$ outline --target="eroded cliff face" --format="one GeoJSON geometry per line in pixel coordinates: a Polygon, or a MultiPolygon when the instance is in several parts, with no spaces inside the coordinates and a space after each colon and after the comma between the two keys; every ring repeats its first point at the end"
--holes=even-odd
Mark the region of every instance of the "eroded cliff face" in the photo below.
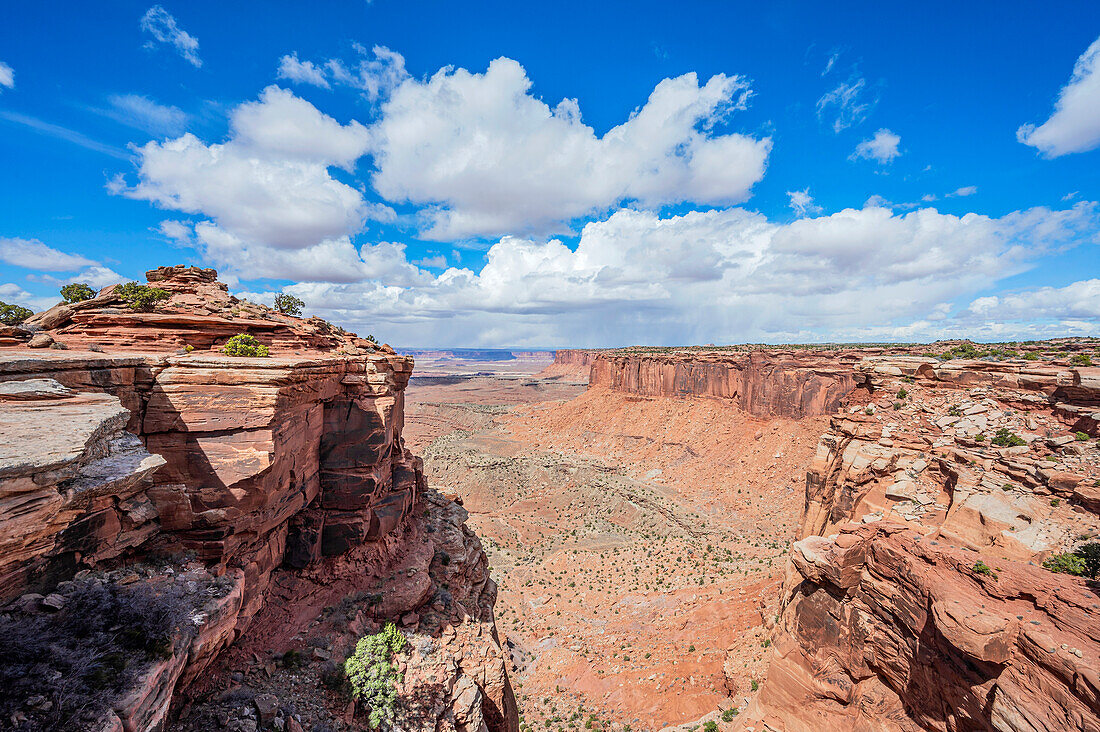
{"type": "Polygon", "coordinates": [[[559,378],[577,382],[588,382],[592,364],[603,351],[599,349],[557,349],[555,353],[553,362],[538,374],[538,378],[559,378]]]}
{"type": "Polygon", "coordinates": [[[803,539],[795,544],[781,602],[770,671],[760,694],[743,718],[747,730],[1100,730],[1100,610],[1095,582],[1042,568],[1042,561],[1100,535],[1100,452],[1086,435],[1097,436],[1097,369],[1011,361],[940,361],[922,356],[883,356],[864,359],[854,373],[873,396],[869,405],[834,417],[807,475],[803,539]]]}
{"type": "Polygon", "coordinates": [[[729,400],[742,410],[757,416],[798,418],[832,413],[845,403],[857,384],[851,365],[858,359],[857,355],[833,352],[829,353],[773,351],[667,351],[634,353],[612,352],[601,354],[592,362],[590,384],[632,394],[660,397],[710,397],[729,400]]]}
{"type": "Polygon", "coordinates": [[[195,605],[196,630],[176,641],[171,658],[142,672],[106,728],[145,730],[164,723],[171,699],[207,669],[232,642],[245,643],[276,597],[281,609],[292,608],[286,640],[310,622],[316,588],[354,569],[355,582],[331,583],[349,592],[369,584],[394,602],[369,605],[357,629],[361,632],[388,619],[402,621],[408,633],[420,632],[419,613],[437,618],[427,632],[442,638],[451,624],[471,624],[477,642],[453,633],[437,647],[452,669],[432,709],[441,729],[515,730],[518,718],[502,659],[497,674],[489,660],[502,657],[492,611],[495,592],[480,545],[464,526],[464,514],[445,499],[427,496],[421,461],[402,444],[403,396],[413,361],[325,324],[293,318],[231,297],[209,269],[163,268],[149,272],[150,282],[172,293],[168,302],[149,313],[131,312],[107,289],[92,301],[52,309],[38,318],[41,331],[70,350],[29,350],[19,347],[0,350],[0,491],[0,594],[32,613],[55,609],[27,590],[47,590],[78,572],[98,572],[148,556],[181,553],[193,558],[186,571],[218,580],[228,591],[216,608],[195,605]],[[233,358],[218,353],[218,345],[239,332],[251,332],[272,348],[272,358],[233,358]],[[433,579],[428,569],[445,546],[457,555],[433,579]],[[392,569],[405,563],[410,574],[398,577],[392,569]],[[463,641],[472,660],[461,662],[463,641]],[[440,582],[451,588],[441,599],[440,582]]]}

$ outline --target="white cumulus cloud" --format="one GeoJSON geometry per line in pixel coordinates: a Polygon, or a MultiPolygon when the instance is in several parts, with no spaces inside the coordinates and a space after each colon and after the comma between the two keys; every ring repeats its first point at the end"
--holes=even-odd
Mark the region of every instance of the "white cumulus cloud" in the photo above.
{"type": "Polygon", "coordinates": [[[886,128],[878,130],[872,138],[862,140],[857,146],[850,158],[854,160],[860,158],[877,161],[881,164],[888,164],[901,154],[899,148],[901,137],[886,128]]]}
{"type": "Polygon", "coordinates": [[[632,200],[648,207],[687,201],[704,204],[727,204],[744,200],[763,175],[772,141],[736,133],[718,134],[714,129],[730,112],[744,107],[751,93],[747,80],[718,74],[701,86],[694,72],[660,82],[647,100],[627,121],[600,136],[583,122],[577,100],[565,99],[552,108],[531,93],[531,82],[519,62],[499,57],[482,74],[447,67],[426,80],[406,79],[393,90],[372,130],[375,140],[375,187],[387,200],[429,205],[427,237],[440,239],[565,230],[569,221],[632,200]]]}
{"type": "Polygon", "coordinates": [[[325,76],[324,69],[309,61],[300,61],[296,53],[281,57],[277,74],[278,78],[298,83],[305,83],[328,89],[330,85],[325,76]]]}
{"type": "MultiPolygon", "coordinates": [[[[373,267],[382,274],[357,281],[300,282],[288,289],[309,303],[310,310],[341,324],[408,345],[454,344],[472,338],[479,345],[677,343],[901,338],[947,332],[958,324],[946,304],[1023,271],[1048,252],[1095,238],[1098,206],[1089,202],[1060,212],[1038,207],[997,218],[972,213],[957,217],[926,208],[902,215],[874,206],[780,224],[740,207],[663,217],[651,211],[624,209],[584,227],[575,251],[560,241],[504,236],[488,250],[482,271],[453,267],[436,276],[406,269],[402,253],[389,248],[373,267]]],[[[1087,313],[1065,309],[1065,313],[1083,317],[1087,313]]]]}
{"type": "Polygon", "coordinates": [[[85,266],[93,265],[98,263],[81,256],[65,253],[50,247],[35,239],[30,240],[18,238],[0,238],[0,261],[23,268],[45,271],[70,271],[85,266]]]}
{"type": "Polygon", "coordinates": [[[788,191],[789,205],[798,217],[804,217],[808,215],[815,215],[822,212],[822,207],[815,204],[813,199],[809,192],[808,188],[798,191],[788,191]]]}
{"type": "Polygon", "coordinates": [[[1047,121],[1037,127],[1031,124],[1022,125],[1017,131],[1017,137],[1020,142],[1036,148],[1048,157],[1056,157],[1071,153],[1088,151],[1100,145],[1100,37],[1077,59],[1070,81],[1060,91],[1053,114],[1047,121]]]}
{"type": "MultiPolygon", "coordinates": [[[[392,218],[392,210],[367,202],[359,190],[332,177],[329,167],[350,168],[369,146],[369,132],[358,121],[343,125],[289,92],[274,86],[265,89],[258,101],[240,105],[231,114],[229,139],[224,143],[208,144],[191,134],[161,142],[150,142],[136,150],[138,160],[137,183],[129,187],[122,181],[113,182],[112,191],[129,197],[149,201],[165,209],[203,215],[226,235],[250,245],[300,251],[359,232],[368,218],[392,218]]],[[[164,233],[176,239],[186,238],[177,225],[164,233]]]]}

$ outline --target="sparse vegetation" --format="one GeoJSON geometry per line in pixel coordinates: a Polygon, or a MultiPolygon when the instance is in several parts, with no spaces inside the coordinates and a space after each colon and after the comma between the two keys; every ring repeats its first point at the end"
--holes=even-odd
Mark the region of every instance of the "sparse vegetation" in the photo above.
{"type": "Polygon", "coordinates": [[[898,400],[904,400],[908,395],[908,391],[903,387],[898,390],[897,395],[898,400]]]}
{"type": "Polygon", "coordinates": [[[282,314],[296,316],[300,316],[305,305],[304,301],[292,295],[281,293],[274,298],[274,306],[277,311],[282,314]]]}
{"type": "Polygon", "coordinates": [[[345,661],[344,669],[354,698],[366,706],[370,728],[375,729],[394,720],[397,696],[396,683],[400,677],[392,658],[406,648],[407,641],[393,623],[388,623],[380,633],[365,636],[358,641],[354,654],[345,661]]]}
{"type": "Polygon", "coordinates": [[[1093,362],[1091,356],[1084,353],[1076,354],[1070,358],[1071,365],[1089,367],[1093,366],[1093,362]]]}
{"type": "Polygon", "coordinates": [[[156,590],[145,584],[125,587],[85,579],[68,594],[63,608],[55,614],[0,615],[0,717],[7,722],[26,714],[27,724],[13,728],[58,731],[91,730],[117,695],[151,661],[169,656],[176,638],[194,632],[187,613],[191,605],[181,583],[170,583],[156,590]],[[37,697],[43,701],[30,707],[26,702],[37,697]]]}
{"type": "Polygon", "coordinates": [[[1080,431],[1075,431],[1074,436],[1076,441],[1080,441],[1082,442],[1087,441],[1090,439],[1088,434],[1084,432],[1080,431]]]}
{"type": "Polygon", "coordinates": [[[84,283],[70,283],[60,288],[60,293],[65,303],[73,303],[88,300],[95,297],[95,291],[88,285],[84,283]]]}
{"type": "Polygon", "coordinates": [[[1100,542],[1090,542],[1082,545],[1072,552],[1063,553],[1051,556],[1043,562],[1043,567],[1051,571],[1095,579],[1100,578],[1100,542]]]}
{"type": "Polygon", "coordinates": [[[225,344],[222,349],[224,353],[230,356],[241,357],[270,357],[269,348],[258,341],[254,336],[247,334],[239,334],[230,338],[225,344]]]}
{"type": "Polygon", "coordinates": [[[28,318],[32,316],[33,312],[27,308],[17,305],[13,305],[0,301],[0,323],[11,326],[19,325],[28,318]]]}
{"type": "Polygon", "coordinates": [[[986,564],[982,560],[978,560],[971,568],[974,573],[992,577],[996,580],[997,574],[991,567],[986,564]]]}
{"type": "Polygon", "coordinates": [[[141,312],[152,312],[160,302],[169,299],[170,293],[162,289],[139,284],[135,282],[129,282],[121,285],[115,290],[115,294],[133,310],[141,312]]]}
{"type": "Polygon", "coordinates": [[[997,432],[993,439],[991,440],[991,444],[1001,447],[1008,447],[1025,445],[1026,441],[1006,428],[1002,427],[997,432]]]}

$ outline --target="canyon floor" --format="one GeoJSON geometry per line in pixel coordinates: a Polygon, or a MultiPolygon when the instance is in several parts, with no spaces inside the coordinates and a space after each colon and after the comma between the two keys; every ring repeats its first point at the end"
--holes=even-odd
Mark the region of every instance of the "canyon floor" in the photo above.
{"type": "Polygon", "coordinates": [[[545,363],[531,361],[524,364],[434,364],[430,376],[413,376],[407,391],[405,438],[412,451],[423,456],[429,485],[460,497],[489,555],[492,575],[500,586],[496,619],[511,654],[513,679],[523,721],[536,728],[563,729],[586,725],[635,730],[656,730],[743,708],[766,673],[767,642],[790,544],[795,539],[802,510],[804,476],[826,419],[757,419],[715,399],[641,398],[587,387],[563,377],[547,379],[534,375],[545,363]]]}

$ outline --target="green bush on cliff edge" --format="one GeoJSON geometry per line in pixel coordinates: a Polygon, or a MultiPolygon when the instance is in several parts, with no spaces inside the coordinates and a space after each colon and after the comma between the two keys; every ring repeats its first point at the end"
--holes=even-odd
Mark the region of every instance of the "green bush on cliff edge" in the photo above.
{"type": "Polygon", "coordinates": [[[254,336],[247,334],[239,334],[230,338],[223,347],[223,352],[229,356],[242,357],[270,357],[269,348],[258,341],[254,336]]]}
{"type": "Polygon", "coordinates": [[[396,683],[402,679],[392,658],[406,648],[407,641],[393,623],[387,623],[384,629],[379,633],[362,637],[358,642],[354,654],[345,661],[345,672],[354,698],[365,705],[371,729],[377,729],[384,723],[388,725],[394,720],[397,697],[396,683]]]}

